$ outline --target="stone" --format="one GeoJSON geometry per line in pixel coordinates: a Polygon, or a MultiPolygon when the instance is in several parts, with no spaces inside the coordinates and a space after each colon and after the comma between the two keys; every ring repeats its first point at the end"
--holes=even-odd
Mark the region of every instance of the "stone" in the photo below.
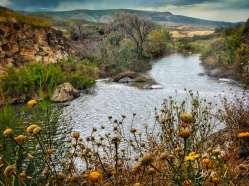
{"type": "Polygon", "coordinates": [[[59,61],[59,60],[63,60],[68,58],[68,54],[64,49],[63,40],[66,38],[63,38],[63,32],[55,30],[51,27],[35,27],[18,21],[14,19],[9,19],[8,23],[2,22],[0,24],[0,65],[4,66],[6,65],[6,61],[11,62],[10,66],[18,67],[26,63],[33,62],[37,60],[46,63],[50,62],[55,63],[59,61]]]}
{"type": "Polygon", "coordinates": [[[80,91],[77,89],[73,87],[71,83],[66,83],[68,82],[64,83],[58,86],[57,87],[51,99],[51,101],[56,102],[64,102],[73,100],[75,98],[80,96],[80,91]]]}
{"type": "Polygon", "coordinates": [[[162,85],[152,84],[148,84],[144,86],[143,89],[161,89],[164,87],[162,85]]]}
{"type": "Polygon", "coordinates": [[[205,76],[205,74],[203,73],[198,73],[198,76],[205,76]]]}
{"type": "Polygon", "coordinates": [[[213,69],[209,71],[208,71],[207,75],[210,76],[219,76],[223,71],[223,69],[221,68],[217,68],[213,69]]]}
{"type": "Polygon", "coordinates": [[[122,83],[128,83],[136,81],[133,79],[135,78],[130,78],[126,76],[124,77],[118,80],[120,81],[117,82],[122,83]]]}

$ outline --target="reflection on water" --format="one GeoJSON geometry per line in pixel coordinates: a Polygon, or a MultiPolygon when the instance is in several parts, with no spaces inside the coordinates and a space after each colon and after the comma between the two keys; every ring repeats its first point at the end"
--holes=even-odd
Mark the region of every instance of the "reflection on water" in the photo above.
{"type": "Polygon", "coordinates": [[[84,136],[89,136],[91,132],[92,127],[100,128],[101,124],[106,127],[105,132],[111,131],[112,128],[108,120],[108,116],[111,115],[116,119],[121,120],[121,114],[125,114],[127,117],[127,122],[123,124],[128,129],[131,121],[133,111],[137,114],[135,118],[133,126],[139,129],[143,129],[145,125],[151,126],[154,122],[154,107],[161,108],[161,104],[165,98],[172,96],[179,100],[185,99],[186,95],[184,88],[188,90],[198,91],[200,96],[208,99],[206,100],[215,100],[214,95],[225,94],[231,94],[230,89],[238,93],[242,92],[242,90],[238,84],[218,81],[217,79],[206,76],[198,76],[198,73],[205,73],[203,68],[199,60],[199,55],[192,55],[184,56],[180,54],[174,54],[158,60],[154,62],[152,70],[146,73],[165,88],[162,89],[146,90],[133,86],[130,84],[122,84],[105,81],[98,81],[94,90],[82,93],[82,96],[72,101],[69,106],[64,108],[59,128],[65,130],[68,134],[71,130],[78,131],[84,136]]]}

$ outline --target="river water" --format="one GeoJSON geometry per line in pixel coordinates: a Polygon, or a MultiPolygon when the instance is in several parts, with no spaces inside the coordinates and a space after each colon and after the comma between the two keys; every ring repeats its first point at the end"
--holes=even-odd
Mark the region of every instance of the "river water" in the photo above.
{"type": "Polygon", "coordinates": [[[107,117],[112,115],[113,119],[121,120],[121,115],[123,114],[127,116],[126,123],[123,125],[128,129],[131,123],[133,113],[136,113],[136,115],[133,126],[139,129],[143,129],[145,125],[151,126],[154,122],[154,107],[160,109],[163,99],[173,96],[177,100],[181,100],[186,97],[186,93],[184,89],[198,91],[200,96],[204,97],[208,100],[214,101],[214,95],[224,94],[228,95],[232,92],[239,93],[243,91],[239,84],[221,81],[216,78],[206,76],[198,76],[198,73],[205,73],[205,69],[201,64],[198,54],[191,54],[187,55],[177,54],[173,54],[154,61],[153,64],[153,68],[146,74],[155,79],[157,83],[163,86],[163,89],[156,89],[150,90],[139,88],[133,84],[126,84],[116,83],[104,80],[99,80],[94,89],[83,93],[80,97],[72,101],[69,106],[65,107],[62,114],[59,129],[60,133],[69,134],[74,131],[79,131],[82,136],[89,136],[92,130],[92,127],[100,128],[102,125],[106,127],[104,132],[111,131],[112,127],[107,117]]]}

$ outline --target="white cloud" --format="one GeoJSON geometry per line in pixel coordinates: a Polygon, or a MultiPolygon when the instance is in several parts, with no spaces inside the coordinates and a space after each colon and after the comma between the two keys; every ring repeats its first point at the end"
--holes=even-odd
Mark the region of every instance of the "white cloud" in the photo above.
{"type": "Polygon", "coordinates": [[[0,6],[6,6],[12,4],[12,3],[7,0],[1,0],[0,2],[0,6]]]}

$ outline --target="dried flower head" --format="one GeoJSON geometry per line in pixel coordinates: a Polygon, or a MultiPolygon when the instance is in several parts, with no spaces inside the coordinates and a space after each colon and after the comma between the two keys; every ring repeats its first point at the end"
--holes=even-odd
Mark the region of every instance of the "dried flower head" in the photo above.
{"type": "Polygon", "coordinates": [[[215,149],[212,151],[212,155],[215,156],[219,156],[221,152],[220,151],[219,149],[215,149]]]}
{"type": "Polygon", "coordinates": [[[33,135],[38,135],[41,131],[42,130],[41,127],[37,126],[38,127],[35,127],[33,131],[33,135]]]}
{"type": "Polygon", "coordinates": [[[14,174],[15,168],[15,167],[11,165],[9,165],[5,168],[4,173],[6,176],[7,177],[12,176],[13,172],[14,174]]]}
{"type": "Polygon", "coordinates": [[[119,142],[120,140],[121,139],[117,136],[115,136],[111,138],[111,143],[113,143],[114,144],[119,142]]]}
{"type": "Polygon", "coordinates": [[[148,172],[147,170],[148,175],[152,175],[156,174],[156,170],[153,168],[149,168],[148,172]]]}
{"type": "Polygon", "coordinates": [[[165,152],[164,152],[160,154],[160,159],[163,160],[167,159],[168,154],[165,152]]]}
{"type": "Polygon", "coordinates": [[[181,130],[178,134],[178,136],[185,139],[189,137],[190,137],[191,133],[189,130],[186,130],[185,129],[181,130]]]}
{"type": "Polygon", "coordinates": [[[30,107],[34,107],[37,103],[37,101],[35,100],[32,100],[28,101],[27,105],[30,107]]]}
{"type": "Polygon", "coordinates": [[[135,128],[131,128],[130,132],[133,133],[137,132],[136,131],[136,129],[135,128]]]}
{"type": "Polygon", "coordinates": [[[30,159],[33,159],[33,156],[29,153],[27,154],[30,159]]]}
{"type": "Polygon", "coordinates": [[[8,128],[3,132],[4,137],[10,137],[13,133],[12,129],[8,128]]]}
{"type": "Polygon", "coordinates": [[[149,154],[145,155],[141,158],[141,164],[142,166],[146,166],[150,165],[150,164],[152,161],[152,156],[149,154]]]}
{"type": "Polygon", "coordinates": [[[207,153],[211,153],[213,149],[210,147],[206,150],[207,153]]]}
{"type": "Polygon", "coordinates": [[[247,170],[247,165],[243,164],[240,164],[239,167],[240,170],[243,171],[247,170]]]}
{"type": "Polygon", "coordinates": [[[27,134],[33,134],[34,129],[37,127],[40,127],[38,125],[34,124],[33,124],[29,126],[26,131],[27,134]]]}
{"type": "Polygon", "coordinates": [[[142,133],[140,130],[137,134],[140,136],[142,133]]]}
{"type": "Polygon", "coordinates": [[[88,176],[88,182],[91,184],[97,184],[101,182],[102,180],[102,176],[98,171],[95,171],[91,172],[88,176]]]}
{"type": "Polygon", "coordinates": [[[141,165],[138,163],[134,165],[133,170],[135,172],[136,172],[140,169],[141,165]]]}
{"type": "Polygon", "coordinates": [[[21,173],[18,175],[19,179],[24,180],[26,179],[26,174],[25,173],[21,173]]]}
{"type": "Polygon", "coordinates": [[[60,172],[56,174],[57,179],[59,182],[63,182],[66,178],[66,175],[64,173],[60,172]]]}
{"type": "Polygon", "coordinates": [[[15,140],[20,143],[22,143],[26,137],[27,136],[21,135],[17,135],[19,136],[15,137],[15,140]]]}
{"type": "Polygon", "coordinates": [[[73,183],[77,183],[79,181],[79,177],[75,175],[71,177],[70,176],[69,182],[73,183]]]}
{"type": "Polygon", "coordinates": [[[189,124],[193,123],[193,119],[192,115],[191,115],[187,113],[183,113],[185,114],[181,114],[180,118],[183,123],[185,123],[189,124]]]}

